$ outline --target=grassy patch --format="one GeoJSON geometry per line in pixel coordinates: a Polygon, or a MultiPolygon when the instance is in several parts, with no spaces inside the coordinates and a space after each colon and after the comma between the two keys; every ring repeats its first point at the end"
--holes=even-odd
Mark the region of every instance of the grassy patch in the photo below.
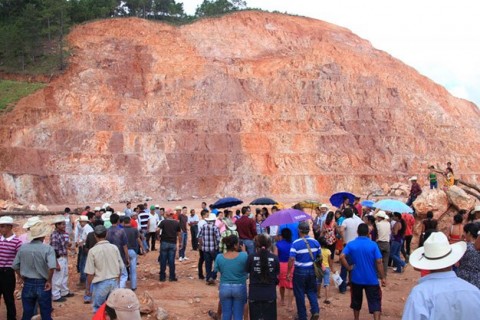
{"type": "Polygon", "coordinates": [[[34,83],[22,82],[6,80],[0,80],[0,111],[12,108],[18,100],[44,87],[46,85],[42,83],[34,83]]]}

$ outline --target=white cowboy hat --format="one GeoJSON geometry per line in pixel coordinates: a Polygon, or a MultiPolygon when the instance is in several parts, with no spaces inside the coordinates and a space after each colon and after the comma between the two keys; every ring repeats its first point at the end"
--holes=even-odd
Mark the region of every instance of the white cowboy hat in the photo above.
{"type": "Polygon", "coordinates": [[[36,223],[41,222],[41,220],[39,216],[35,216],[28,218],[26,223],[23,225],[23,229],[26,229],[30,228],[36,224],[36,223]]]}
{"type": "Polygon", "coordinates": [[[208,217],[204,219],[207,221],[214,221],[218,218],[217,217],[215,214],[211,213],[210,213],[208,217]]]}
{"type": "Polygon", "coordinates": [[[76,221],[79,222],[89,222],[88,217],[84,215],[80,216],[79,217],[76,221]]]}
{"type": "Polygon", "coordinates": [[[466,243],[462,241],[452,244],[450,244],[446,236],[443,232],[434,232],[424,241],[424,246],[417,249],[410,255],[409,262],[414,268],[425,270],[436,270],[445,268],[453,265],[458,261],[459,261],[466,251],[466,243]]]}
{"type": "Polygon", "coordinates": [[[182,210],[182,207],[181,206],[177,206],[176,205],[175,210],[182,210]]]}
{"type": "Polygon", "coordinates": [[[2,216],[0,219],[0,225],[7,225],[18,226],[18,224],[14,222],[12,217],[8,216],[2,216]]]}
{"type": "Polygon", "coordinates": [[[104,203],[102,207],[102,208],[107,209],[105,208],[110,207],[110,204],[108,203],[104,203]]]}
{"type": "Polygon", "coordinates": [[[321,204],[320,208],[324,208],[329,209],[329,206],[326,204],[321,204]]]}
{"type": "Polygon", "coordinates": [[[379,211],[375,214],[375,216],[373,217],[378,218],[388,219],[386,220],[390,219],[389,218],[385,211],[381,211],[383,210],[379,211]]]}
{"type": "Polygon", "coordinates": [[[417,181],[417,176],[413,176],[408,180],[411,181],[417,181]]]}
{"type": "Polygon", "coordinates": [[[125,216],[125,212],[119,211],[117,211],[116,214],[120,217],[125,216]]]}
{"type": "Polygon", "coordinates": [[[480,210],[480,206],[475,206],[475,208],[471,211],[474,212],[479,212],[480,210]]]}
{"type": "Polygon", "coordinates": [[[101,217],[102,220],[105,221],[109,221],[112,213],[111,211],[106,211],[108,212],[103,213],[101,217]]]}
{"type": "Polygon", "coordinates": [[[44,237],[51,234],[52,230],[51,226],[48,223],[44,222],[39,222],[32,226],[28,234],[28,239],[31,240],[44,237]]]}
{"type": "Polygon", "coordinates": [[[52,220],[51,224],[55,224],[63,222],[66,222],[66,220],[64,216],[63,215],[59,215],[57,216],[52,220]]]}
{"type": "Polygon", "coordinates": [[[101,209],[101,207],[96,207],[95,206],[94,211],[100,211],[101,209]]]}
{"type": "Polygon", "coordinates": [[[231,219],[227,218],[225,219],[224,220],[225,224],[228,229],[232,231],[236,231],[237,229],[237,225],[233,223],[231,219]]]}

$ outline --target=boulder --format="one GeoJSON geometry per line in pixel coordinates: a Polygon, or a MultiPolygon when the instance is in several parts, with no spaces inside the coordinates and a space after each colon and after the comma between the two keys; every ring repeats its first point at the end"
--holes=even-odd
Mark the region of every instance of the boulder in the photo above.
{"type": "Polygon", "coordinates": [[[433,211],[435,220],[439,218],[441,215],[447,211],[449,205],[447,195],[443,190],[437,189],[430,190],[429,188],[424,188],[422,194],[414,201],[413,205],[419,218],[425,218],[428,211],[433,211]]]}
{"type": "MultiPolygon", "coordinates": [[[[140,301],[140,313],[143,314],[148,314],[152,313],[155,309],[155,306],[154,301],[150,294],[148,292],[144,292],[142,299],[140,301]]],[[[157,309],[157,313],[158,315],[158,311],[157,309]]]]}
{"type": "Polygon", "coordinates": [[[39,204],[37,208],[37,212],[38,211],[44,212],[49,211],[48,207],[42,204],[39,204]]]}
{"type": "Polygon", "coordinates": [[[453,205],[459,210],[463,209],[469,211],[475,206],[475,199],[469,195],[461,188],[455,185],[447,189],[446,193],[448,197],[448,201],[453,205]]]}
{"type": "Polygon", "coordinates": [[[168,312],[164,309],[160,307],[157,308],[156,319],[159,320],[164,320],[168,319],[168,312]]]}

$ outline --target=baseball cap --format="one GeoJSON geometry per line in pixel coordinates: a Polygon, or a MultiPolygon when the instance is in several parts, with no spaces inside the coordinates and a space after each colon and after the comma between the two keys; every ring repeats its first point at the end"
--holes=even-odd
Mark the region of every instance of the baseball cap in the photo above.
{"type": "Polygon", "coordinates": [[[150,208],[150,210],[155,210],[155,206],[153,205],[151,205],[150,208]]]}
{"type": "Polygon", "coordinates": [[[106,302],[106,305],[114,309],[118,320],[141,320],[140,309],[140,304],[138,299],[136,295],[132,290],[124,288],[120,288],[114,290],[109,296],[106,302]]]}
{"type": "Polygon", "coordinates": [[[99,225],[95,227],[94,230],[95,235],[101,235],[107,231],[106,227],[102,225],[99,225]]]}

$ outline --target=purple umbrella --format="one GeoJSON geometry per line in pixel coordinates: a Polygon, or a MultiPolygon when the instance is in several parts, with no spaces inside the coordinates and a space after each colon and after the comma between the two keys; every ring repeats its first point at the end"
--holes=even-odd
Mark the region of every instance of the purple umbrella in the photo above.
{"type": "Polygon", "coordinates": [[[289,208],[290,209],[281,210],[273,214],[269,215],[269,217],[262,222],[261,226],[263,227],[280,225],[293,223],[311,219],[313,218],[310,215],[300,210],[289,208]]]}

